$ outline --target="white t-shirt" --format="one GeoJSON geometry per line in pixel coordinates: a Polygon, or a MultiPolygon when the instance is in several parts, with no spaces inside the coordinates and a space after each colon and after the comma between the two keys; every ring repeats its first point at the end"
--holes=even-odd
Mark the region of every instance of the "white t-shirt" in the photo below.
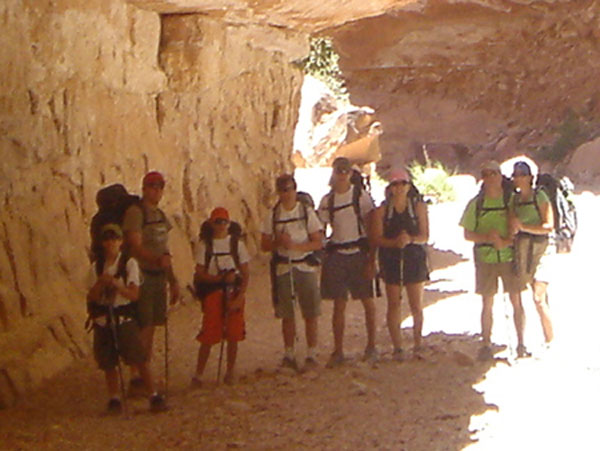
{"type": "MultiPolygon", "coordinates": [[[[211,275],[218,275],[220,271],[232,270],[237,270],[233,256],[230,254],[231,250],[230,244],[231,236],[228,235],[224,238],[214,238],[212,246],[213,254],[209,262],[209,267],[207,273],[211,275]]],[[[205,265],[206,244],[202,240],[198,243],[196,257],[196,263],[203,266],[205,265]]],[[[238,242],[238,252],[240,264],[248,263],[249,259],[249,255],[244,242],[240,239],[238,242]]]]}
{"type": "MultiPolygon", "coordinates": [[[[280,233],[285,232],[289,234],[293,243],[305,243],[309,241],[309,234],[322,230],[322,225],[315,211],[311,208],[306,207],[307,220],[304,219],[304,208],[298,200],[295,206],[290,210],[286,210],[281,204],[278,208],[278,214],[276,219],[275,232],[280,233]],[[280,224],[279,221],[287,221],[280,224]]],[[[294,260],[300,260],[312,252],[297,251],[278,248],[276,253],[283,257],[288,257],[294,260]]],[[[262,233],[266,235],[273,236],[273,210],[270,210],[263,223],[262,233]]],[[[301,262],[292,264],[301,271],[312,272],[319,268],[301,262]]],[[[289,265],[280,263],[277,267],[277,274],[280,275],[289,272],[289,265]]]]}
{"type": "MultiPolygon", "coordinates": [[[[140,271],[137,261],[133,258],[129,258],[126,264],[126,278],[125,285],[128,286],[132,283],[139,287],[141,282],[140,277],[140,271]]],[[[88,272],[87,281],[88,288],[91,288],[97,282],[98,278],[96,271],[96,266],[93,262],[88,272]]],[[[121,254],[119,254],[112,265],[105,265],[102,273],[113,276],[117,273],[119,260],[120,260],[121,254]]],[[[131,301],[117,292],[113,306],[117,307],[129,304],[131,301]]],[[[106,320],[104,317],[100,317],[93,320],[98,324],[102,326],[106,325],[106,320]]]]}
{"type": "MultiPolygon", "coordinates": [[[[360,235],[353,203],[353,193],[354,187],[352,186],[344,193],[330,193],[324,196],[321,201],[319,206],[318,213],[320,218],[323,223],[330,224],[332,228],[331,242],[340,244],[352,242],[366,236],[366,224],[368,214],[375,208],[372,199],[368,193],[362,190],[359,200],[360,211],[362,219],[361,232],[360,235]],[[329,196],[334,195],[334,200],[333,204],[334,208],[344,206],[345,208],[333,211],[333,224],[331,220],[328,207],[329,203],[329,196]]],[[[341,253],[354,253],[360,251],[357,249],[350,249],[346,250],[340,250],[341,253]]]]}

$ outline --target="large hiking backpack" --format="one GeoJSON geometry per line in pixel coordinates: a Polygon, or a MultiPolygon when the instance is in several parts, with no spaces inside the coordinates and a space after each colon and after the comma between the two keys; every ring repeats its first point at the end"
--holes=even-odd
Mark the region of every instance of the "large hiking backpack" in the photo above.
{"type": "Polygon", "coordinates": [[[476,197],[475,224],[475,229],[476,231],[479,224],[480,217],[487,212],[490,211],[504,210],[508,214],[509,205],[511,196],[515,192],[515,188],[513,183],[511,179],[503,175],[502,177],[503,207],[493,207],[492,208],[483,206],[485,197],[483,185],[480,190],[476,197]]]}
{"type": "Polygon", "coordinates": [[[549,173],[538,174],[536,185],[536,189],[543,189],[549,197],[553,209],[555,230],[554,235],[556,243],[557,252],[562,253],[570,252],[577,229],[578,224],[576,208],[570,197],[573,191],[573,183],[566,177],[562,177],[559,181],[549,173]]]}
{"type": "MultiPolygon", "coordinates": [[[[230,242],[230,248],[229,252],[221,253],[214,252],[213,245],[213,236],[214,232],[209,219],[202,223],[200,230],[199,237],[205,244],[205,253],[204,266],[207,271],[213,257],[231,255],[237,269],[240,270],[241,266],[239,255],[239,242],[242,237],[242,227],[238,222],[231,221],[228,229],[228,233],[231,237],[230,242]]],[[[223,288],[223,284],[219,283],[212,283],[203,281],[194,276],[194,285],[197,297],[202,300],[209,294],[214,291],[223,288]]]]}
{"type": "Polygon", "coordinates": [[[121,184],[117,183],[101,188],[96,195],[96,202],[98,207],[98,211],[92,218],[90,227],[91,245],[91,257],[92,261],[96,261],[101,253],[102,250],[101,245],[100,233],[103,226],[110,223],[121,225],[126,210],[133,204],[141,204],[141,200],[139,196],[128,193],[125,187],[121,184]]]}

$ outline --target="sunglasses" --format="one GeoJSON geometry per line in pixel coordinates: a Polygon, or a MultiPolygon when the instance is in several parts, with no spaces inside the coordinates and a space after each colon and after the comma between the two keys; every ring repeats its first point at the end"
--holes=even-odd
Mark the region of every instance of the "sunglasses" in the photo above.
{"type": "Polygon", "coordinates": [[[399,181],[395,181],[390,184],[392,186],[404,186],[409,185],[410,182],[405,180],[397,180],[399,181]]]}
{"type": "Polygon", "coordinates": [[[229,223],[229,220],[222,218],[218,218],[214,220],[214,223],[218,225],[224,225],[229,223]]]}
{"type": "Polygon", "coordinates": [[[349,173],[351,171],[348,169],[340,168],[336,168],[334,171],[335,173],[344,175],[349,173]]]}
{"type": "Polygon", "coordinates": [[[292,185],[288,185],[290,186],[283,187],[278,190],[279,192],[284,193],[290,192],[295,190],[296,188],[292,185]]]}
{"type": "Polygon", "coordinates": [[[497,175],[499,175],[499,173],[495,171],[483,171],[482,170],[481,175],[482,178],[489,177],[497,175]]]}

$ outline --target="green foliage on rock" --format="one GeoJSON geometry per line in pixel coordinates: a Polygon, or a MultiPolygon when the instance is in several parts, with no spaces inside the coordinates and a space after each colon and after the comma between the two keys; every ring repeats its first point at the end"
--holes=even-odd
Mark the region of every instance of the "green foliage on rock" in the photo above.
{"type": "Polygon", "coordinates": [[[320,80],[330,88],[339,99],[348,100],[349,96],[338,64],[339,56],[333,46],[331,38],[323,37],[316,37],[310,39],[310,51],[308,56],[297,62],[305,73],[310,75],[320,80]]]}
{"type": "Polygon", "coordinates": [[[566,156],[582,144],[598,135],[597,126],[593,122],[587,122],[572,110],[568,110],[562,122],[557,129],[557,137],[553,144],[545,146],[538,150],[540,158],[554,162],[562,162],[566,156]]]}
{"type": "Polygon", "coordinates": [[[454,174],[445,167],[441,162],[435,161],[424,165],[414,161],[410,165],[408,169],[412,177],[413,182],[422,195],[437,202],[447,202],[456,200],[456,194],[453,185],[449,182],[449,178],[454,174]]]}

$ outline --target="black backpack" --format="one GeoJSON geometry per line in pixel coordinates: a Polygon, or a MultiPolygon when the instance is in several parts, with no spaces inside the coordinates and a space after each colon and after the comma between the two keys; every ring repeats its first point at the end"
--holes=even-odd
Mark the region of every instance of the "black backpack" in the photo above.
{"type": "MultiPolygon", "coordinates": [[[[411,186],[407,194],[407,201],[408,199],[407,207],[410,219],[411,219],[410,229],[407,231],[412,235],[416,235],[419,231],[419,222],[416,213],[416,204],[419,202],[424,202],[423,196],[420,193],[415,185],[411,182],[411,186]]],[[[385,199],[383,203],[385,208],[384,211],[383,223],[384,229],[386,228],[393,215],[393,208],[390,208],[390,198],[389,187],[392,185],[388,185],[385,190],[385,199]]]]}
{"type": "Polygon", "coordinates": [[[133,204],[141,204],[141,200],[139,196],[128,193],[125,187],[121,184],[116,183],[100,189],[96,195],[96,202],[99,209],[92,218],[90,227],[91,245],[91,260],[96,261],[100,256],[102,251],[100,234],[103,226],[110,223],[121,225],[126,210],[133,204]]]}
{"type": "Polygon", "coordinates": [[[549,197],[553,210],[554,218],[555,236],[557,252],[562,253],[570,252],[577,229],[578,223],[576,208],[570,197],[573,191],[573,183],[566,177],[562,177],[559,181],[549,173],[538,174],[536,185],[536,189],[543,189],[549,197]]]}
{"type": "MultiPolygon", "coordinates": [[[[242,228],[238,222],[231,221],[228,229],[228,233],[231,237],[230,242],[230,248],[229,252],[223,253],[215,253],[213,247],[213,230],[208,219],[202,223],[200,230],[199,237],[204,243],[206,247],[205,252],[204,267],[208,270],[210,262],[214,256],[220,256],[231,255],[238,270],[242,267],[239,257],[239,242],[242,237],[242,228]]],[[[224,287],[222,283],[212,283],[203,281],[195,277],[194,284],[196,295],[200,300],[204,299],[207,295],[215,291],[224,287]]],[[[236,284],[242,281],[240,279],[236,284]]]]}

